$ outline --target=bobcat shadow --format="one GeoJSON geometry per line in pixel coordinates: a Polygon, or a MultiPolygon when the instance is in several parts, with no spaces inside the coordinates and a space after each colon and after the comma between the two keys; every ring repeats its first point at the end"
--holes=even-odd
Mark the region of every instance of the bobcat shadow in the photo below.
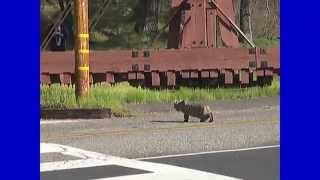
{"type": "Polygon", "coordinates": [[[188,123],[200,123],[195,121],[184,122],[183,120],[181,121],[149,121],[152,123],[181,123],[179,124],[188,123]]]}

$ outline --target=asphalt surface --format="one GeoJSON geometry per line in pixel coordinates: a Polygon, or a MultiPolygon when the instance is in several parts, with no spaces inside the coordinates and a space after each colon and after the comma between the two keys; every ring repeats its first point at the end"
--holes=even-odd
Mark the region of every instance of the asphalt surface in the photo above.
{"type": "MultiPolygon", "coordinates": [[[[217,101],[209,104],[215,115],[215,121],[211,123],[200,123],[198,118],[190,118],[190,123],[183,123],[183,114],[176,112],[170,104],[131,105],[131,109],[136,112],[136,116],[128,118],[117,118],[89,120],[60,120],[40,121],[41,127],[41,142],[59,144],[109,155],[133,159],[158,156],[236,149],[275,145],[280,144],[280,106],[279,97],[271,97],[252,100],[230,101],[217,101]]],[[[144,160],[148,161],[174,165],[202,171],[250,180],[270,180],[280,179],[279,174],[279,154],[280,148],[267,149],[233,152],[213,153],[144,160]]],[[[109,165],[79,169],[69,169],[47,172],[41,172],[41,180],[62,179],[95,179],[103,177],[112,177],[139,174],[143,176],[149,173],[138,169],[109,165]]],[[[67,155],[62,156],[56,153],[41,154],[41,163],[48,163],[65,160],[70,161],[78,159],[67,155]]]]}
{"type": "MultiPolygon", "coordinates": [[[[157,157],[142,159],[140,161],[150,162],[176,166],[177,167],[187,168],[191,170],[198,170],[215,174],[247,180],[276,180],[280,179],[280,146],[275,146],[271,147],[260,147],[256,148],[214,152],[207,152],[203,153],[174,155],[165,157],[157,157]]],[[[149,179],[142,176],[154,173],[154,171],[149,171],[142,168],[128,167],[111,163],[107,165],[98,165],[76,168],[59,169],[51,171],[42,171],[40,174],[42,180],[85,180],[118,177],[124,177],[128,175],[142,175],[138,179],[149,179]]],[[[61,155],[66,159],[55,159],[60,162],[61,166],[63,164],[62,160],[72,161],[67,155],[61,155]]],[[[179,175],[177,176],[169,173],[170,179],[185,179],[179,175]]],[[[41,154],[46,156],[53,155],[52,153],[41,154]]]]}
{"type": "Polygon", "coordinates": [[[41,180],[88,180],[106,178],[107,178],[130,175],[136,175],[140,174],[151,173],[150,172],[137,169],[129,168],[121,166],[113,165],[108,165],[104,166],[90,167],[84,168],[68,169],[55,171],[41,172],[40,177],[41,180]]]}
{"type": "MultiPolygon", "coordinates": [[[[204,103],[208,105],[213,109],[211,110],[217,111],[238,110],[243,110],[247,109],[264,107],[266,108],[272,106],[279,105],[280,103],[280,97],[278,96],[275,96],[271,97],[266,97],[253,99],[243,100],[218,100],[210,102],[209,102],[204,103]]],[[[163,112],[161,113],[175,112],[175,109],[173,108],[173,104],[157,103],[153,104],[149,104],[147,105],[141,104],[134,104],[128,105],[128,108],[138,114],[155,113],[163,112]]]]}
{"type": "Polygon", "coordinates": [[[280,180],[280,147],[276,147],[274,148],[258,149],[252,150],[229,152],[212,153],[196,155],[191,155],[175,157],[171,157],[155,159],[145,160],[145,161],[168,164],[202,171],[225,175],[242,179],[247,180],[280,180]]]}
{"type": "Polygon", "coordinates": [[[213,123],[200,123],[198,119],[191,118],[189,123],[183,123],[183,115],[173,110],[173,106],[168,104],[138,105],[132,106],[132,109],[137,112],[138,116],[129,118],[114,118],[98,120],[60,121],[41,121],[41,142],[45,142],[61,144],[88,150],[96,152],[129,158],[138,158],[163,155],[187,153],[240,148],[279,144],[280,142],[280,108],[279,97],[273,97],[269,98],[261,98],[253,100],[229,101],[219,101],[209,104],[214,111],[216,119],[213,123]]]}

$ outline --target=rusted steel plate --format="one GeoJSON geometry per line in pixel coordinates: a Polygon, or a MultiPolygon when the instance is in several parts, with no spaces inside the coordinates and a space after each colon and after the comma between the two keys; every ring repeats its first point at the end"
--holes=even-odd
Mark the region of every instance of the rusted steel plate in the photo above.
{"type": "Polygon", "coordinates": [[[106,75],[106,81],[109,83],[114,83],[115,82],[114,75],[113,73],[109,72],[107,72],[106,75]]]}
{"type": "Polygon", "coordinates": [[[263,68],[267,68],[268,66],[268,62],[266,54],[261,54],[260,52],[260,48],[256,48],[255,52],[255,56],[256,68],[263,69],[263,68]]]}
{"type": "Polygon", "coordinates": [[[137,78],[136,73],[137,72],[129,72],[128,75],[128,80],[133,80],[137,79],[136,76],[137,78]]]}
{"type": "Polygon", "coordinates": [[[185,79],[186,79],[190,77],[190,72],[188,71],[184,71],[180,72],[182,78],[185,79]]]}
{"type": "MultiPolygon", "coordinates": [[[[221,37],[223,44],[227,47],[231,47],[235,48],[240,47],[240,45],[237,36],[230,30],[232,30],[231,26],[225,26],[228,24],[224,23],[221,23],[220,21],[219,25],[221,37]]],[[[231,20],[235,22],[235,15],[233,3],[233,0],[216,0],[217,3],[220,7],[226,14],[231,20]]]]}
{"type": "Polygon", "coordinates": [[[233,84],[233,72],[230,70],[224,70],[223,73],[224,71],[225,84],[233,84]]]}
{"type": "Polygon", "coordinates": [[[274,68],[275,69],[280,69],[280,48],[273,47],[275,48],[267,48],[266,51],[266,55],[268,62],[269,66],[274,68]]]}
{"type": "Polygon", "coordinates": [[[256,71],[256,76],[259,77],[263,77],[264,75],[264,70],[262,69],[260,69],[256,71]]]}
{"type": "Polygon", "coordinates": [[[142,72],[138,72],[137,71],[136,76],[138,80],[143,80],[144,78],[144,73],[142,72]]]}
{"type": "MultiPolygon", "coordinates": [[[[150,65],[150,69],[146,72],[155,71],[162,72],[173,71],[190,71],[190,69],[195,70],[200,72],[204,69],[248,69],[253,70],[257,68],[250,68],[250,62],[256,62],[260,67],[262,61],[267,61],[267,67],[275,70],[280,69],[279,56],[279,50],[275,49],[266,49],[266,54],[257,56],[258,61],[255,61],[255,54],[250,54],[247,48],[198,48],[196,49],[184,49],[176,50],[174,49],[150,50],[150,54],[153,55],[148,58],[139,57],[135,58],[131,57],[133,51],[92,51],[90,55],[90,71],[95,74],[98,73],[114,72],[117,74],[126,74],[132,70],[132,65],[137,64],[142,73],[146,64],[150,65]]],[[[41,52],[41,74],[48,73],[54,75],[54,74],[58,75],[65,72],[73,73],[74,71],[73,56],[71,52],[41,52]]],[[[218,72],[210,72],[210,78],[214,78],[217,77],[218,72]]],[[[108,81],[108,75],[106,80],[112,84],[115,80],[112,76],[108,81]]],[[[45,76],[41,76],[41,82],[45,84],[45,76]]],[[[138,54],[143,54],[142,51],[138,54]]],[[[50,83],[53,82],[51,79],[50,83]]]]}
{"type": "Polygon", "coordinates": [[[218,78],[219,74],[220,73],[216,70],[214,71],[210,71],[210,78],[218,78]]]}
{"type": "Polygon", "coordinates": [[[210,47],[216,47],[216,20],[217,14],[216,9],[208,9],[206,10],[207,20],[207,46],[210,47]]]}
{"type": "Polygon", "coordinates": [[[267,76],[273,76],[273,69],[265,69],[264,71],[264,75],[267,76]]]}
{"type": "Polygon", "coordinates": [[[41,73],[40,76],[40,81],[42,84],[46,84],[47,85],[51,84],[50,76],[49,73],[41,73]]]}
{"type": "Polygon", "coordinates": [[[201,71],[201,78],[209,78],[210,76],[210,72],[208,71],[201,71]]]}
{"type": "Polygon", "coordinates": [[[280,48],[266,48],[268,49],[257,48],[256,56],[257,68],[271,68],[276,69],[280,68],[280,48]]]}
{"type": "MultiPolygon", "coordinates": [[[[90,67],[91,71],[96,72],[109,72],[126,73],[130,71],[137,71],[137,70],[133,70],[133,65],[138,65],[138,70],[143,69],[144,67],[144,63],[148,61],[147,60],[141,56],[134,58],[132,56],[132,51],[128,51],[121,50],[117,51],[91,51],[90,58],[90,67]]],[[[139,54],[139,55],[143,54],[142,50],[139,54]]]]}
{"type": "Polygon", "coordinates": [[[167,73],[166,71],[167,82],[167,86],[175,86],[176,84],[176,76],[174,72],[168,71],[167,73]]]}
{"type": "Polygon", "coordinates": [[[191,71],[190,74],[190,78],[198,78],[199,74],[199,73],[195,71],[191,71]]]}
{"type": "Polygon", "coordinates": [[[146,72],[150,72],[151,67],[150,64],[144,64],[144,71],[146,72]]]}
{"type": "Polygon", "coordinates": [[[191,7],[191,20],[192,36],[191,34],[192,40],[192,47],[205,47],[206,45],[206,22],[204,17],[206,16],[206,7],[207,1],[205,0],[192,0],[191,7]]]}
{"type": "Polygon", "coordinates": [[[61,73],[60,76],[60,82],[63,84],[71,84],[72,82],[72,77],[71,79],[72,74],[70,73],[61,73]]]}
{"type": "Polygon", "coordinates": [[[158,72],[152,72],[151,77],[152,75],[152,86],[156,87],[160,86],[160,76],[158,72]]]}
{"type": "Polygon", "coordinates": [[[40,55],[41,61],[40,68],[40,72],[48,72],[51,74],[59,74],[65,72],[69,72],[74,73],[74,69],[75,67],[74,62],[75,60],[73,51],[67,51],[65,52],[41,52],[40,55]]]}
{"type": "Polygon", "coordinates": [[[161,50],[154,54],[150,62],[152,65],[152,70],[165,71],[169,69],[173,69],[177,71],[192,69],[202,70],[203,68],[210,69],[219,69],[223,68],[234,69],[240,69],[248,67],[250,57],[247,49],[241,48],[230,49],[228,48],[216,48],[218,49],[210,48],[197,48],[199,49],[179,50],[161,50]]]}
{"type": "Polygon", "coordinates": [[[250,82],[249,77],[250,77],[249,74],[249,70],[241,70],[240,73],[240,78],[241,84],[249,84],[249,80],[250,82]]]}
{"type": "MultiPolygon", "coordinates": [[[[235,69],[247,68],[248,66],[250,57],[247,49],[241,48],[230,49],[224,48],[215,49],[203,48],[198,49],[180,50],[151,50],[152,56],[149,58],[131,58],[131,51],[91,51],[90,62],[90,71],[96,73],[114,72],[121,73],[127,73],[132,71],[132,65],[137,65],[139,70],[143,70],[145,64],[150,64],[150,71],[162,71],[175,70],[180,71],[190,69],[202,70],[204,67],[210,69],[218,69],[222,68],[235,69]]],[[[45,59],[41,59],[41,72],[59,73],[68,72],[74,73],[74,67],[70,60],[72,57],[69,52],[65,52],[66,56],[62,56],[61,53],[51,53],[41,56],[45,59]]]]}

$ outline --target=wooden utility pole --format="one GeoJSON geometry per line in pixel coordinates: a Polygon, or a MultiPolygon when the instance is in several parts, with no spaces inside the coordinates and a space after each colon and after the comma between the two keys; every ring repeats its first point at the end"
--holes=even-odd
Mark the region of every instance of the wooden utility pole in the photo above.
{"type": "Polygon", "coordinates": [[[76,80],[75,89],[75,93],[77,100],[82,97],[87,96],[89,93],[89,41],[88,18],[88,0],[74,0],[74,20],[75,34],[74,32],[75,40],[75,72],[76,80]]]}

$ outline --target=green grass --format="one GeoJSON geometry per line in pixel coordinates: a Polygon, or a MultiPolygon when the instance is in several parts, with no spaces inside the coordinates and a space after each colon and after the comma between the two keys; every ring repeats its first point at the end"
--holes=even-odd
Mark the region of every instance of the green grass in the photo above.
{"type": "Polygon", "coordinates": [[[114,114],[121,116],[125,116],[130,114],[129,110],[125,108],[127,104],[138,104],[161,103],[171,103],[177,100],[185,100],[195,102],[199,102],[219,100],[242,99],[249,99],[259,97],[264,97],[278,95],[280,94],[280,80],[275,80],[270,86],[243,88],[227,88],[205,89],[195,88],[197,89],[189,88],[181,88],[177,90],[153,90],[133,87],[126,83],[121,83],[114,86],[110,86],[96,85],[91,88],[89,97],[82,99],[78,105],[76,102],[74,91],[74,87],[57,85],[48,86],[40,85],[40,96],[41,100],[40,102],[41,108],[56,108],[60,109],[75,108],[111,108],[114,114]]]}
{"type": "Polygon", "coordinates": [[[256,38],[254,41],[255,45],[259,47],[265,48],[266,47],[279,47],[280,45],[280,39],[276,38],[268,38],[263,37],[259,38],[256,38]]]}

